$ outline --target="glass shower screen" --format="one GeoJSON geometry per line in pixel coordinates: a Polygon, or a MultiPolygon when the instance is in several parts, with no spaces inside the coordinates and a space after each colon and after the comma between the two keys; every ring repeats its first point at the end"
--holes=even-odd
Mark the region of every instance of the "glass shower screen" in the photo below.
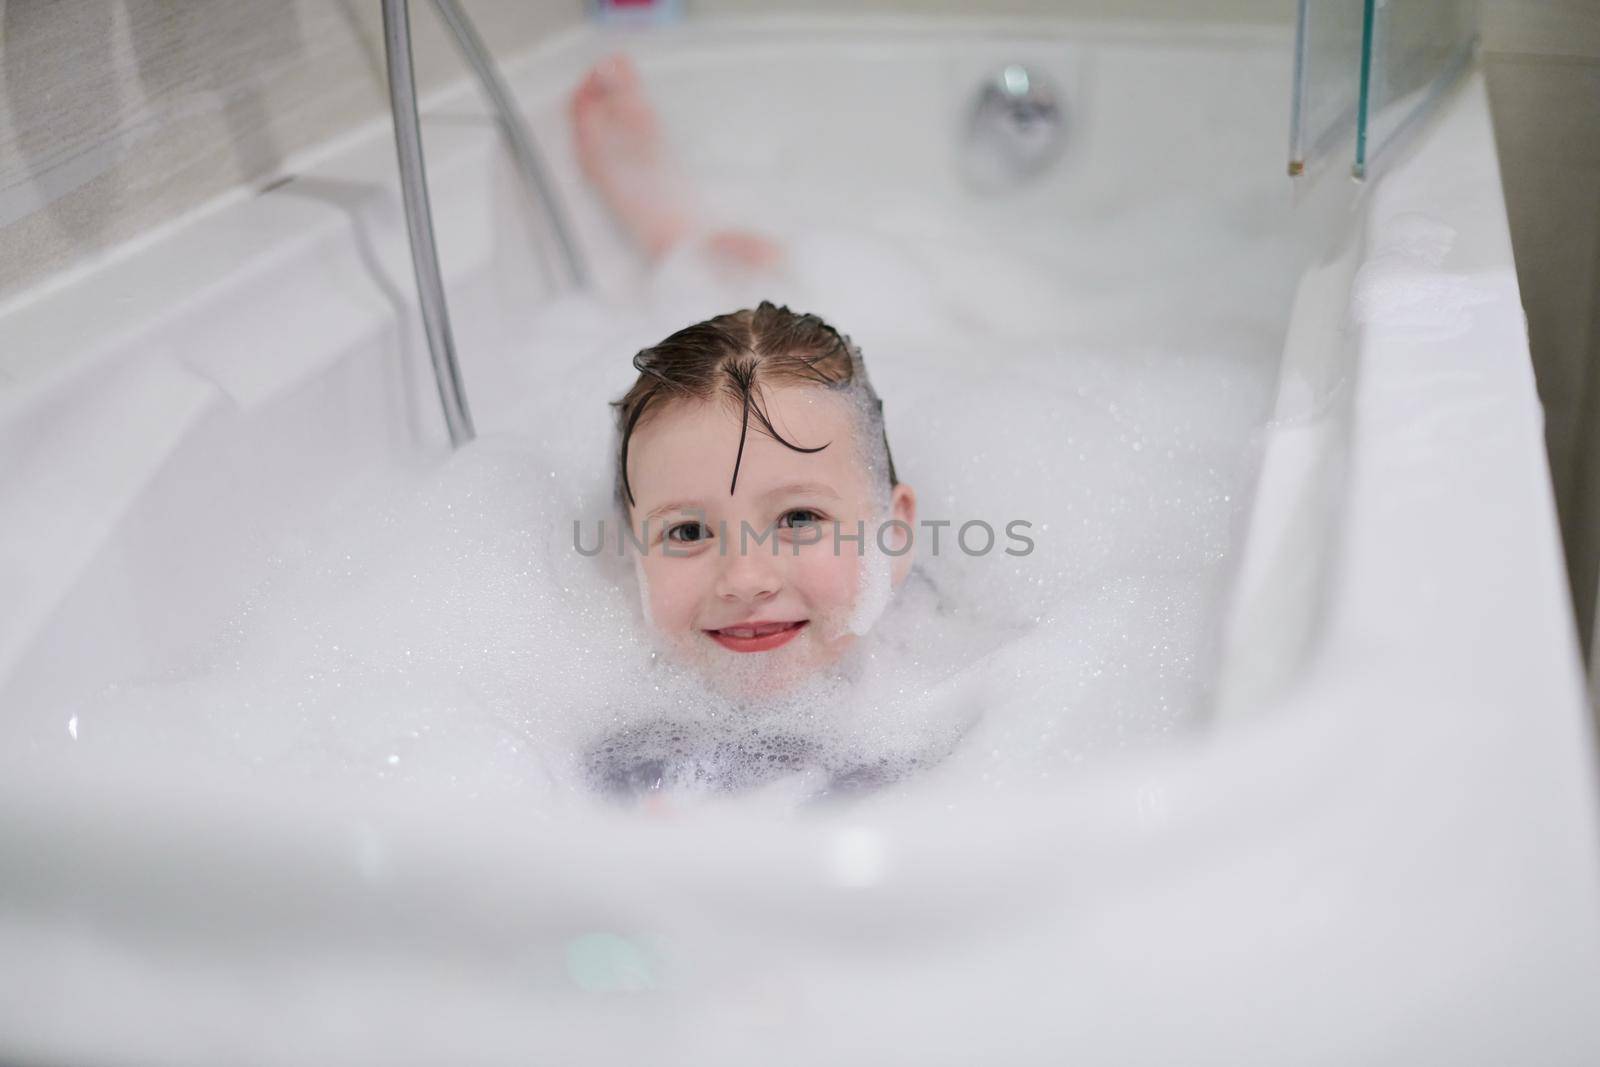
{"type": "Polygon", "coordinates": [[[1477,0],[1299,0],[1289,172],[1297,176],[1322,160],[1350,152],[1354,177],[1365,178],[1371,162],[1410,124],[1427,113],[1470,62],[1477,35],[1477,0]]]}

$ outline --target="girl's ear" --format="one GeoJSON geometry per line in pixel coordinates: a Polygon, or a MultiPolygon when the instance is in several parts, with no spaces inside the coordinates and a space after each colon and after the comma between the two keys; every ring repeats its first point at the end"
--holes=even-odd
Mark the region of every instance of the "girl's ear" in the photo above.
{"type": "Polygon", "coordinates": [[[896,588],[902,583],[908,574],[915,557],[916,501],[915,491],[902,482],[892,490],[889,519],[898,523],[886,539],[899,554],[893,557],[891,572],[892,583],[896,588]]]}

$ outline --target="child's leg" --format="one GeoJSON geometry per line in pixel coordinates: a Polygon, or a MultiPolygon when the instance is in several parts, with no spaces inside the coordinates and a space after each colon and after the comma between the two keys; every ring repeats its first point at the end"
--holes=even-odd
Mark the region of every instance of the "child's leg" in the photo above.
{"type": "MultiPolygon", "coordinates": [[[[656,115],[646,97],[633,63],[621,53],[598,62],[581,81],[569,104],[578,160],[584,173],[622,225],[651,260],[658,261],[697,232],[700,226],[689,189],[676,173],[662,141],[656,115]]],[[[714,231],[704,236],[705,247],[715,258],[732,267],[765,269],[777,266],[782,258],[781,249],[769,239],[746,231],[714,231]]]]}

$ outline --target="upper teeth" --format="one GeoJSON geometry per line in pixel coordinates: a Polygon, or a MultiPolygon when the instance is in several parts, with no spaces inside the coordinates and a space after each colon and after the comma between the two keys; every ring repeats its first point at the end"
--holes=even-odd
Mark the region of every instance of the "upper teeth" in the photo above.
{"type": "Polygon", "coordinates": [[[771,634],[787,628],[793,624],[787,623],[776,623],[759,626],[725,627],[720,632],[727,636],[742,638],[749,638],[771,634]]]}

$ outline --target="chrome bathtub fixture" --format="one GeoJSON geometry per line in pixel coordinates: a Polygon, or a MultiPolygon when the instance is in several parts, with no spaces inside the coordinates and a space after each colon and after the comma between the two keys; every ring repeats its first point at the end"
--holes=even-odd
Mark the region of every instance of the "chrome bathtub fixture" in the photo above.
{"type": "Polygon", "coordinates": [[[459,372],[436,249],[423,159],[413,64],[407,0],[381,0],[389,87],[404,208],[423,321],[443,412],[452,445],[457,448],[476,437],[459,372]]]}
{"type": "Polygon", "coordinates": [[[482,90],[492,105],[517,165],[529,187],[535,192],[557,242],[569,276],[575,286],[583,288],[588,286],[588,272],[566,220],[566,214],[545,168],[535,141],[491,55],[457,0],[434,0],[434,6],[454,37],[465,60],[479,79],[482,90]]]}
{"type": "MultiPolygon", "coordinates": [[[[422,317],[444,416],[453,447],[474,439],[475,432],[462,385],[435,244],[422,149],[410,33],[408,0],[382,0],[385,46],[402,194],[422,317]]],[[[589,283],[587,271],[535,144],[489,52],[457,0],[434,0],[435,6],[492,105],[519,169],[537,196],[559,246],[572,282],[581,288],[589,283]]]]}
{"type": "Polygon", "coordinates": [[[1010,64],[982,84],[972,106],[963,147],[962,165],[966,178],[975,188],[990,191],[1018,186],[1044,172],[1058,158],[1065,143],[1065,116],[1060,94],[1050,81],[1024,65],[1010,64]]]}

